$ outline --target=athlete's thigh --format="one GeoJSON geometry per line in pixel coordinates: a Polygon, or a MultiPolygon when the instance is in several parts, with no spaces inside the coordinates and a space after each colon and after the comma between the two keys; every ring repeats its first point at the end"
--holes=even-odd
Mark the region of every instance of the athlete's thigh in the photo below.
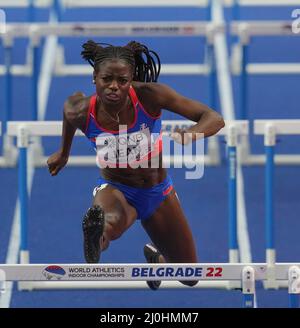
{"type": "Polygon", "coordinates": [[[106,222],[113,224],[117,224],[116,223],[124,225],[124,228],[128,228],[135,220],[137,216],[137,213],[134,207],[131,206],[127,201],[123,193],[109,184],[101,186],[97,191],[94,197],[93,205],[98,205],[104,210],[106,222]]]}
{"type": "Polygon", "coordinates": [[[185,262],[186,263],[192,263],[197,262],[196,250],[192,234],[187,221],[174,189],[161,204],[152,216],[148,219],[141,221],[144,228],[153,242],[163,255],[168,262],[179,263],[185,262]]]}

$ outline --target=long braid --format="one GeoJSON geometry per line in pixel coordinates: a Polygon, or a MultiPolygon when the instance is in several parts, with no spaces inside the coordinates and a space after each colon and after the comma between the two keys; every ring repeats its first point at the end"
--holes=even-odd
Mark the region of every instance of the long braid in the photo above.
{"type": "Polygon", "coordinates": [[[89,40],[81,46],[85,49],[81,52],[82,57],[89,62],[92,67],[97,71],[98,69],[98,65],[108,60],[115,58],[126,61],[133,69],[133,80],[143,82],[157,82],[160,72],[161,65],[159,57],[157,53],[149,49],[144,45],[134,41],[129,42],[126,46],[122,47],[118,46],[113,46],[109,44],[97,43],[91,40],[89,40]],[[101,46],[106,44],[106,47],[101,46]]]}

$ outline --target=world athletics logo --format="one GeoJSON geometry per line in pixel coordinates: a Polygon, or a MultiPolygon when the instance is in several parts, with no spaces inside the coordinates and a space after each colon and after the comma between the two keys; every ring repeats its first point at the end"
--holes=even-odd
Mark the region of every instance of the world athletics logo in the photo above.
{"type": "Polygon", "coordinates": [[[47,266],[43,271],[43,275],[47,278],[45,279],[50,280],[54,278],[58,280],[59,280],[66,274],[65,270],[61,267],[56,265],[49,265],[51,266],[47,266]]]}

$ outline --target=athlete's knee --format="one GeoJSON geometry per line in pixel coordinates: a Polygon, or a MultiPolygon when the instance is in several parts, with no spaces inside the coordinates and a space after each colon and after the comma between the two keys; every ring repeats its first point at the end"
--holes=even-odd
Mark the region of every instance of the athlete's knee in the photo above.
{"type": "Polygon", "coordinates": [[[105,243],[103,244],[107,245],[104,249],[108,247],[109,243],[109,241],[117,239],[121,237],[123,233],[127,230],[128,226],[128,215],[122,206],[119,206],[115,204],[112,206],[109,204],[101,204],[101,206],[100,206],[104,213],[104,233],[105,243]]]}
{"type": "Polygon", "coordinates": [[[104,234],[106,237],[106,239],[113,240],[120,238],[124,231],[120,225],[120,224],[111,223],[110,221],[106,221],[105,225],[104,234]]]}
{"type": "Polygon", "coordinates": [[[111,210],[109,211],[105,211],[105,225],[104,229],[105,233],[110,240],[114,240],[120,238],[127,228],[126,221],[126,217],[125,212],[121,211],[111,210]]]}

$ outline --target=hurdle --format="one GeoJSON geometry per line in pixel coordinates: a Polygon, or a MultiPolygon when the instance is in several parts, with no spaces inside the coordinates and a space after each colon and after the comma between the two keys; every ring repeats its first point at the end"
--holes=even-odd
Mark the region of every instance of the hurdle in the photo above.
{"type": "MultiPolygon", "coordinates": [[[[12,100],[12,76],[32,76],[31,85],[32,117],[40,119],[44,119],[50,86],[51,76],[51,72],[53,68],[53,59],[55,55],[55,49],[57,41],[54,37],[47,37],[44,48],[46,54],[41,63],[41,73],[38,77],[38,63],[37,58],[39,49],[33,40],[27,49],[25,63],[25,65],[12,65],[12,54],[14,39],[10,36],[4,35],[2,39],[4,48],[4,65],[0,65],[0,75],[4,75],[4,132],[3,155],[0,159],[0,167],[15,167],[17,159],[17,150],[11,140],[6,134],[6,129],[7,121],[11,120],[11,113],[10,115],[12,100]],[[39,112],[36,111],[39,107],[39,112]]],[[[57,22],[59,15],[59,7],[56,0],[54,0],[50,12],[50,22],[57,22]]],[[[35,20],[34,11],[35,0],[30,0],[25,4],[28,9],[28,16],[31,23],[35,20]]],[[[34,152],[36,156],[42,156],[42,148],[38,139],[36,138],[34,152]]],[[[13,7],[18,4],[14,2],[10,3],[13,7]]]]}
{"type": "MultiPolygon", "coordinates": [[[[56,288],[61,284],[65,284],[69,283],[69,287],[73,289],[75,284],[79,283],[86,287],[89,282],[93,284],[97,283],[101,289],[112,290],[128,289],[132,290],[143,289],[147,289],[146,280],[162,280],[161,289],[191,288],[180,283],[176,280],[187,281],[195,280],[199,282],[194,287],[190,289],[195,291],[201,288],[201,282],[210,282],[214,283],[224,281],[239,280],[242,286],[242,292],[243,296],[242,305],[246,308],[253,308],[255,296],[255,282],[260,280],[265,281],[268,277],[268,266],[264,263],[237,264],[219,263],[187,264],[188,263],[164,264],[141,264],[137,263],[135,264],[20,264],[12,265],[4,264],[0,264],[0,284],[5,287],[5,281],[33,281],[38,284],[43,283],[49,287],[56,288]]],[[[289,280],[289,288],[288,292],[289,300],[289,307],[297,308],[299,305],[300,281],[300,263],[276,263],[275,268],[275,277],[277,281],[285,280],[289,280]]]]}
{"type": "MultiPolygon", "coordinates": [[[[266,22],[258,21],[241,21],[231,23],[231,34],[236,36],[240,39],[237,47],[239,47],[238,56],[234,55],[238,52],[235,52],[232,58],[235,73],[240,74],[241,94],[240,99],[241,99],[239,107],[240,111],[240,117],[245,120],[248,116],[247,91],[248,85],[247,78],[248,74],[300,74],[300,64],[294,63],[274,63],[270,64],[266,63],[253,64],[248,62],[248,54],[252,36],[288,36],[299,37],[299,35],[292,32],[292,23],[288,21],[270,21],[266,22]]],[[[244,140],[243,143],[241,159],[243,164],[250,165],[260,165],[265,163],[266,159],[265,155],[255,155],[250,153],[248,140],[244,140]]],[[[298,165],[300,162],[300,155],[296,154],[281,154],[275,156],[275,163],[279,165],[298,165]]]]}
{"type": "MultiPolygon", "coordinates": [[[[38,23],[29,24],[27,23],[22,23],[6,24],[7,34],[2,37],[8,46],[15,38],[28,37],[35,42],[34,46],[38,46],[41,38],[51,35],[55,35],[58,37],[92,37],[90,36],[121,37],[131,36],[138,37],[165,37],[184,36],[188,37],[195,36],[204,36],[210,39],[216,33],[220,33],[224,31],[224,25],[215,26],[215,24],[207,22],[183,22],[171,21],[165,22],[162,21],[158,22],[136,22],[130,23],[126,22],[102,23],[62,23],[58,24],[38,23]]],[[[209,73],[209,67],[205,64],[166,64],[162,66],[162,74],[171,75],[177,74],[182,75],[195,75],[199,74],[206,75],[209,73]]],[[[87,65],[65,65],[62,48],[58,54],[54,73],[59,76],[70,75],[91,75],[91,68],[87,65]]],[[[28,64],[25,66],[11,66],[12,73],[26,76],[30,75],[33,70],[28,64]]],[[[5,70],[3,66],[0,66],[0,73],[4,74],[5,70]]],[[[35,55],[32,62],[35,63],[35,55]]]]}
{"type": "Polygon", "coordinates": [[[227,6],[232,7],[234,20],[239,20],[240,18],[240,8],[244,6],[251,7],[264,7],[268,6],[273,7],[279,7],[294,6],[299,5],[299,4],[298,0],[224,0],[224,4],[227,6]]]}
{"type": "MultiPolygon", "coordinates": [[[[265,171],[265,192],[266,196],[265,203],[265,227],[266,249],[266,261],[269,267],[272,268],[276,261],[276,255],[274,235],[274,208],[273,193],[274,177],[275,161],[274,159],[275,155],[276,137],[280,135],[300,135],[300,120],[254,120],[254,134],[264,136],[264,142],[266,158],[265,171]]],[[[271,270],[269,270],[270,275],[268,279],[265,283],[265,288],[271,288],[286,287],[286,283],[277,285],[271,270]]]]}
{"type": "MultiPolygon", "coordinates": [[[[60,136],[62,129],[62,122],[52,121],[43,121],[39,122],[33,121],[20,121],[12,122],[8,122],[7,131],[8,136],[17,137],[17,145],[19,149],[19,188],[21,241],[20,244],[20,262],[23,264],[30,263],[30,253],[28,249],[28,208],[29,196],[27,188],[27,152],[30,148],[29,139],[33,136],[60,136]]],[[[229,161],[228,176],[229,234],[229,261],[233,263],[238,261],[237,224],[237,215],[236,204],[237,200],[236,179],[236,157],[239,135],[249,134],[248,121],[226,121],[226,127],[218,131],[218,136],[225,136],[228,144],[228,151],[229,161]]],[[[167,135],[177,127],[186,128],[195,123],[187,120],[173,120],[169,121],[163,121],[163,129],[167,135]]],[[[191,155],[187,160],[191,163],[203,165],[204,161],[203,155],[195,159],[191,155]]],[[[221,288],[228,288],[228,282],[222,284],[218,283],[214,285],[204,283],[202,287],[213,288],[211,287],[221,288]]],[[[31,283],[26,283],[18,286],[23,290],[31,290],[36,288],[35,284],[31,283]]],[[[167,163],[173,163],[177,161],[172,155],[167,158],[167,163]]],[[[83,136],[83,134],[78,130],[75,136],[83,136]]],[[[238,288],[241,286],[232,284],[230,288],[238,288]]],[[[60,286],[64,289],[64,284],[60,286]]],[[[95,288],[93,284],[90,288],[95,288]]],[[[95,157],[93,162],[96,164],[95,157]]]]}
{"type": "Polygon", "coordinates": [[[252,36],[291,36],[298,37],[300,36],[292,31],[292,23],[289,21],[240,21],[231,23],[231,34],[238,37],[239,41],[238,46],[240,49],[241,58],[232,57],[235,68],[233,72],[241,75],[241,92],[240,115],[241,119],[248,119],[247,104],[247,74],[300,74],[300,64],[296,63],[263,63],[255,64],[249,63],[248,54],[252,36]]]}

